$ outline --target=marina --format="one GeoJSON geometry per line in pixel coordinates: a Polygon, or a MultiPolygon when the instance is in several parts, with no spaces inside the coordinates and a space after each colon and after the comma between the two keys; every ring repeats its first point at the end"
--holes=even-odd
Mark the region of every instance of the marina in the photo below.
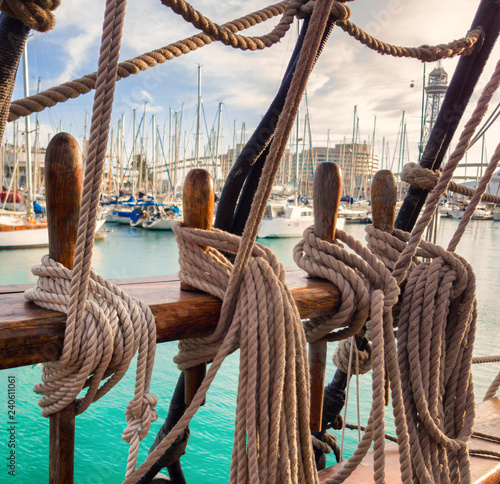
{"type": "MultiPolygon", "coordinates": [[[[235,389],[238,376],[238,356],[233,354],[222,368],[209,394],[207,402],[193,422],[190,450],[182,459],[187,482],[203,482],[209,484],[224,482],[229,471],[232,442],[232,428],[236,397],[235,389]]],[[[123,426],[122,408],[128,401],[126,389],[133,381],[132,375],[126,376],[114,393],[104,398],[77,420],[77,452],[80,457],[75,460],[75,482],[84,482],[117,484],[122,482],[127,445],[118,438],[123,426]],[[102,460],[115,463],[102,468],[102,460]]],[[[111,228],[106,241],[96,243],[93,261],[95,269],[108,279],[127,279],[147,274],[151,276],[175,275],[178,270],[176,237],[172,232],[161,233],[116,225],[111,228]]],[[[496,334],[496,295],[500,290],[500,281],[497,276],[500,266],[500,248],[497,242],[500,235],[500,223],[473,221],[458,252],[470,261],[477,273],[477,289],[480,318],[478,325],[474,356],[494,355],[498,350],[498,343],[491,335],[496,334]],[[482,251],[475,250],[479,243],[482,251]]],[[[0,372],[1,386],[6,393],[7,375],[15,375],[18,382],[19,427],[21,434],[19,442],[20,459],[18,479],[22,482],[30,480],[44,483],[48,470],[48,424],[39,412],[32,386],[40,380],[41,366],[37,365],[0,372]]],[[[30,271],[32,264],[47,252],[45,248],[13,251],[0,251],[1,285],[20,285],[36,282],[30,271]]],[[[178,348],[175,342],[158,345],[157,362],[152,385],[163,389],[174,388],[177,376],[171,361],[178,348]]],[[[474,366],[474,383],[478,404],[497,372],[496,364],[474,366]]],[[[293,267],[292,251],[298,239],[263,239],[278,256],[286,267],[293,267]]],[[[362,412],[362,424],[366,423],[371,381],[369,374],[360,378],[362,412]]],[[[459,222],[442,218],[437,239],[443,243],[450,239],[459,222]]],[[[357,444],[357,431],[348,431],[345,448],[345,457],[352,453],[357,444]]],[[[360,224],[346,225],[347,231],[360,240],[364,240],[364,226],[360,224]]],[[[149,448],[164,417],[163,413],[155,424],[143,447],[149,448]]],[[[357,420],[355,406],[348,409],[348,421],[353,424],[357,420]]],[[[166,390],[161,400],[164,413],[168,407],[170,393],[166,390]]],[[[329,363],[327,367],[327,381],[333,376],[334,367],[329,363]]],[[[328,361],[335,350],[333,346],[329,348],[328,361]]],[[[387,411],[387,419],[391,421],[391,412],[387,411]]],[[[355,393],[354,380],[351,385],[355,393]]]]}

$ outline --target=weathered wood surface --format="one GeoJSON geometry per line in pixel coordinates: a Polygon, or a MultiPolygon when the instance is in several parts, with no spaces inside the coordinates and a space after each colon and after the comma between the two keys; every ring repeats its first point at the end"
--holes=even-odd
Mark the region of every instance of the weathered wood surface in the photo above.
{"type": "MultiPolygon", "coordinates": [[[[389,170],[379,170],[373,178],[371,187],[372,218],[374,227],[385,232],[392,233],[394,229],[395,218],[396,214],[397,194],[397,184],[393,173],[389,170]]],[[[389,379],[387,378],[388,372],[386,367],[385,378],[385,399],[386,405],[389,405],[390,399],[389,379]]]]}
{"type": "Polygon", "coordinates": [[[373,178],[371,187],[372,193],[371,192],[372,209],[373,225],[380,230],[387,232],[392,232],[394,228],[394,224],[396,212],[397,194],[397,186],[394,176],[390,170],[379,170],[373,178]]]}
{"type": "MultiPolygon", "coordinates": [[[[61,353],[65,324],[65,315],[38,307],[23,298],[23,291],[32,285],[0,286],[0,369],[9,368],[57,360],[61,353]],[[12,293],[12,286],[17,289],[12,293]]],[[[180,280],[175,276],[157,276],[149,278],[130,278],[113,281],[132,296],[140,299],[150,306],[156,319],[158,343],[211,334],[214,329],[220,312],[221,301],[213,296],[201,293],[193,293],[180,290],[180,280]]],[[[339,293],[337,288],[328,282],[307,278],[305,273],[295,267],[287,272],[287,280],[302,318],[325,316],[339,308],[339,293]]]]}
{"type": "Polygon", "coordinates": [[[56,414],[50,416],[49,433],[49,484],[68,484],[73,483],[74,467],[75,429],[75,412],[76,414],[75,401],[56,414]]]}
{"type": "MultiPolygon", "coordinates": [[[[334,163],[321,163],[316,169],[314,181],[314,232],[316,236],[328,242],[332,242],[334,238],[342,187],[342,177],[340,167],[334,163]]],[[[322,420],[327,352],[327,341],[318,341],[309,344],[310,387],[311,391],[310,414],[310,431],[315,432],[321,431],[322,420]]]]}
{"type": "MultiPolygon", "coordinates": [[[[214,210],[215,197],[212,177],[206,170],[198,169],[193,169],[187,175],[184,183],[183,192],[183,223],[185,227],[207,230],[211,229],[214,210]]],[[[185,400],[186,406],[190,404],[202,382],[206,374],[207,363],[203,363],[185,370],[185,400]]],[[[181,281],[181,289],[185,291],[197,292],[197,289],[181,281]]],[[[206,247],[201,247],[205,252],[209,249],[206,247]]]]}
{"type": "MultiPolygon", "coordinates": [[[[474,427],[474,431],[493,435],[500,438],[500,400],[496,398],[480,404],[476,407],[476,417],[474,427]]],[[[475,484],[500,484],[500,465],[498,460],[492,458],[471,456],[471,482],[475,484]]],[[[399,468],[399,454],[396,443],[388,442],[386,446],[386,484],[398,484],[402,483],[399,468]]],[[[347,484],[364,484],[373,483],[373,451],[371,449],[361,464],[345,482],[347,484]]],[[[500,443],[486,441],[482,439],[472,438],[469,443],[469,449],[491,450],[500,453],[500,443]]],[[[330,477],[334,475],[340,467],[340,463],[319,472],[320,482],[324,482],[330,477]]]]}
{"type": "MultiPolygon", "coordinates": [[[[58,133],[51,140],[47,148],[45,162],[47,215],[49,242],[49,256],[72,270],[76,245],[82,193],[83,171],[83,160],[82,153],[75,138],[67,133],[58,133]]],[[[76,410],[75,402],[72,402],[64,409],[50,416],[49,439],[49,484],[72,484],[74,479],[75,414],[76,410]]]]}

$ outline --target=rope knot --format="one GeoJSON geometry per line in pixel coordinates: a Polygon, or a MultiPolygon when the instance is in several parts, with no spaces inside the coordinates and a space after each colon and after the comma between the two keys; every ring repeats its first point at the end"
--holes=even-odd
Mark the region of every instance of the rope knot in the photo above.
{"type": "Polygon", "coordinates": [[[126,415],[127,422],[128,424],[123,433],[122,438],[125,441],[130,444],[135,436],[140,441],[148,434],[151,423],[157,420],[158,416],[158,413],[155,407],[158,403],[158,399],[154,394],[148,393],[144,393],[140,399],[132,399],[127,406],[126,415]]]}
{"type": "Polygon", "coordinates": [[[332,360],[335,366],[345,373],[349,374],[349,362],[352,345],[353,353],[351,364],[351,373],[361,375],[365,374],[372,369],[372,361],[371,363],[372,352],[371,345],[368,344],[364,350],[359,350],[356,344],[352,344],[353,337],[339,342],[339,343],[335,352],[332,356],[332,360]],[[360,363],[356,365],[356,357],[360,363]]]}
{"type": "MultiPolygon", "coordinates": [[[[132,298],[119,288],[90,269],[86,301],[81,313],[75,314],[71,310],[71,285],[73,272],[46,255],[31,271],[39,277],[36,286],[25,292],[25,297],[40,306],[68,314],[61,358],[57,361],[45,363],[43,368],[42,383],[35,385],[35,392],[43,395],[39,401],[43,416],[48,416],[62,409],[77,399],[76,414],[82,414],[91,403],[101,398],[121,379],[128,369],[135,353],[138,352],[135,394],[126,411],[128,426],[124,432],[125,438],[129,443],[137,435],[137,444],[148,432],[151,422],[157,418],[155,407],[157,400],[149,391],[156,345],[156,327],[154,318],[148,306],[132,298]],[[85,387],[87,392],[80,398],[76,398],[85,387]]],[[[131,462],[136,465],[138,446],[131,446],[131,462]]]]}
{"type": "Polygon", "coordinates": [[[423,167],[416,163],[411,162],[405,165],[401,174],[401,179],[413,186],[431,192],[436,185],[440,176],[440,171],[438,170],[434,171],[423,167]]]}
{"type": "Polygon", "coordinates": [[[42,32],[46,32],[52,29],[55,24],[55,18],[52,12],[59,6],[61,0],[4,0],[0,2],[0,9],[2,13],[10,17],[15,18],[31,29],[42,32]]]}

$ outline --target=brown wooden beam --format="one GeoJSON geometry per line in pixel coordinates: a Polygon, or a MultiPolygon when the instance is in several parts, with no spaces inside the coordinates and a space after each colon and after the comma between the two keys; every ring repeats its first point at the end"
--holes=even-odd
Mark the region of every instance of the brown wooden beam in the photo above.
{"type": "MultiPolygon", "coordinates": [[[[61,354],[66,318],[64,314],[38,307],[24,298],[23,292],[32,285],[0,286],[0,365],[0,369],[10,368],[57,360],[61,354]]],[[[150,306],[156,319],[158,343],[206,335],[210,334],[214,329],[220,313],[221,301],[215,297],[202,293],[191,293],[180,290],[179,279],[175,276],[157,276],[148,278],[130,278],[113,281],[132,296],[140,299],[150,306]]],[[[302,270],[295,268],[287,271],[287,283],[290,288],[302,318],[326,316],[337,310],[339,306],[339,290],[329,282],[308,278],[302,270]]]]}
{"type": "MultiPolygon", "coordinates": [[[[214,212],[214,206],[215,200],[213,182],[212,178],[206,170],[198,169],[193,169],[187,175],[184,183],[183,192],[183,223],[185,227],[209,230],[212,228],[212,220],[214,212]]],[[[192,401],[206,374],[207,364],[205,362],[185,370],[185,403],[188,407],[192,401]]],[[[186,283],[181,282],[181,290],[189,292],[200,292],[198,289],[186,283]]],[[[200,247],[206,252],[208,247],[200,247]]]]}

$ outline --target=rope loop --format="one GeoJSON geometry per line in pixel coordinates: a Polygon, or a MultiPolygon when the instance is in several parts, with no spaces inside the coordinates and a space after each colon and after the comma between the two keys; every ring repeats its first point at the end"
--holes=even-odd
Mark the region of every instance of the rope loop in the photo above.
{"type": "MultiPolygon", "coordinates": [[[[71,338],[72,344],[69,360],[45,363],[43,368],[42,383],[35,385],[35,392],[42,395],[39,402],[44,416],[48,416],[61,410],[77,399],[76,414],[82,414],[91,403],[98,400],[119,382],[129,367],[134,355],[138,351],[137,373],[134,397],[128,405],[126,413],[128,425],[124,432],[124,439],[131,443],[136,435],[138,442],[146,435],[152,421],[158,417],[155,408],[158,399],[149,392],[156,342],[156,327],[153,315],[147,305],[134,299],[92,270],[90,275],[88,296],[82,325],[71,338]],[[76,399],[84,388],[88,390],[82,398],[76,399]]],[[[39,264],[32,267],[32,273],[38,277],[36,285],[25,292],[25,297],[42,307],[67,314],[69,310],[72,271],[45,255],[39,264]]],[[[132,455],[135,464],[137,458],[132,455]]]]}
{"type": "Polygon", "coordinates": [[[410,162],[404,166],[401,175],[401,180],[411,185],[430,192],[437,185],[441,172],[440,170],[432,170],[425,168],[414,162],[410,162]]]}
{"type": "Polygon", "coordinates": [[[344,340],[339,343],[332,357],[333,364],[347,375],[349,372],[349,359],[351,348],[352,346],[354,353],[352,360],[350,373],[362,375],[368,373],[372,368],[372,350],[370,345],[368,344],[364,350],[359,350],[356,344],[352,345],[352,337],[344,340]],[[355,365],[356,359],[358,357],[359,365],[355,365]],[[357,352],[357,357],[355,355],[357,352]]]}
{"type": "Polygon", "coordinates": [[[52,12],[60,5],[60,0],[4,0],[0,2],[0,11],[7,16],[17,19],[30,28],[42,32],[46,32],[52,29],[55,25],[55,18],[52,12]]]}

